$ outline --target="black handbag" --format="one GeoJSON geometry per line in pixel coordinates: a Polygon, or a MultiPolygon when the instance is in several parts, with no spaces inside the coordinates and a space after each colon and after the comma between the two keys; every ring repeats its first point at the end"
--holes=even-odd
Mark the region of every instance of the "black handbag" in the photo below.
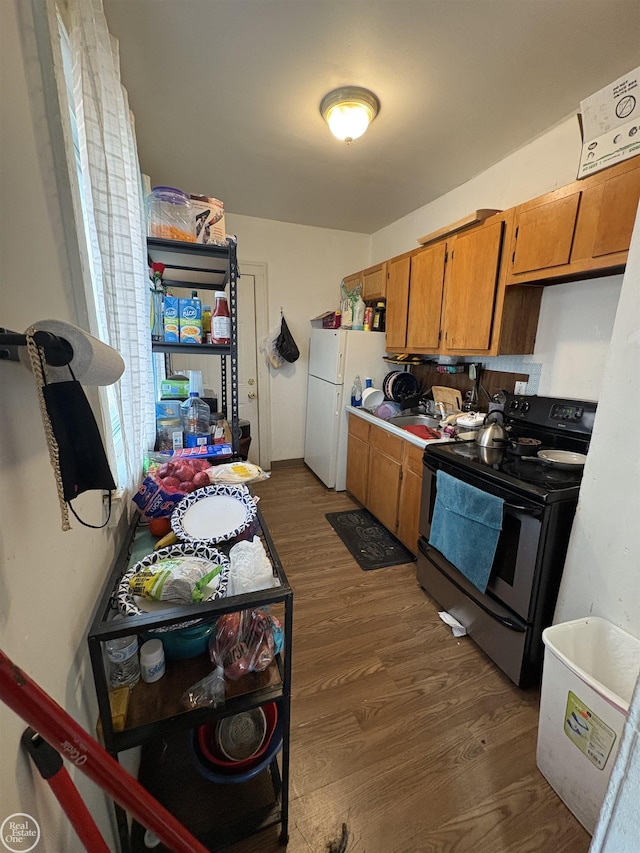
{"type": "Polygon", "coordinates": [[[283,315],[281,322],[281,329],[276,342],[276,349],[283,359],[290,363],[295,362],[299,357],[300,353],[283,315]]]}

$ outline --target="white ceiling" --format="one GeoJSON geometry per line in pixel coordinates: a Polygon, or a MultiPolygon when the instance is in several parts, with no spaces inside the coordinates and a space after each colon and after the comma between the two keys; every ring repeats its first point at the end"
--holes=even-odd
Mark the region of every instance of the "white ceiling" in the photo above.
{"type": "Polygon", "coordinates": [[[122,76],[135,117],[141,166],[155,185],[168,185],[220,198],[231,213],[367,233],[372,233],[473,177],[566,117],[577,113],[580,101],[640,64],[640,2],[636,0],[327,0],[103,0],[108,26],[120,43],[122,76]],[[362,85],[378,94],[382,110],[365,136],[348,146],[332,137],[318,110],[323,94],[342,85],[362,85]]]}

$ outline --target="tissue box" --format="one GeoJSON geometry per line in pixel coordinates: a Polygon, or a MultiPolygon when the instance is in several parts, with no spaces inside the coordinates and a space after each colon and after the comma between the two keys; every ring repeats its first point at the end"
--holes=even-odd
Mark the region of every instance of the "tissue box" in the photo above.
{"type": "Polygon", "coordinates": [[[205,196],[190,195],[191,205],[195,212],[195,235],[197,243],[222,245],[226,247],[226,240],[224,210],[223,202],[217,199],[205,196]]]}
{"type": "Polygon", "coordinates": [[[179,333],[180,343],[202,343],[202,328],[201,303],[199,299],[179,299],[179,333]]]}
{"type": "Polygon", "coordinates": [[[167,295],[164,298],[164,338],[165,342],[174,343],[179,343],[179,301],[178,297],[167,295]]]}

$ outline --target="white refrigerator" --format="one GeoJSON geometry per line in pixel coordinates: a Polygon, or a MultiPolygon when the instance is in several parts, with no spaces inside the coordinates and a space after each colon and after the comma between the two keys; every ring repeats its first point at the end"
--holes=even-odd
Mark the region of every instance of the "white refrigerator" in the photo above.
{"type": "Polygon", "coordinates": [[[345,407],[351,403],[351,390],[356,374],[360,377],[364,389],[366,377],[374,378],[374,387],[381,388],[383,380],[389,370],[383,359],[386,351],[384,333],[314,328],[311,332],[306,416],[304,461],[313,472],[330,488],[342,491],[346,489],[346,468],[348,425],[348,418],[345,407]]]}

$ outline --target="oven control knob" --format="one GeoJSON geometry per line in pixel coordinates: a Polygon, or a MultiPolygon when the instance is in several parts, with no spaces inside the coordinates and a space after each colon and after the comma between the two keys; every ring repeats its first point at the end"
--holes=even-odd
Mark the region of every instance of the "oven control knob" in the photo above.
{"type": "Polygon", "coordinates": [[[530,410],[530,403],[527,401],[523,401],[521,407],[521,411],[525,413],[530,410]]]}
{"type": "Polygon", "coordinates": [[[516,410],[519,408],[519,404],[518,400],[513,400],[510,404],[510,409],[515,410],[516,410]]]}

